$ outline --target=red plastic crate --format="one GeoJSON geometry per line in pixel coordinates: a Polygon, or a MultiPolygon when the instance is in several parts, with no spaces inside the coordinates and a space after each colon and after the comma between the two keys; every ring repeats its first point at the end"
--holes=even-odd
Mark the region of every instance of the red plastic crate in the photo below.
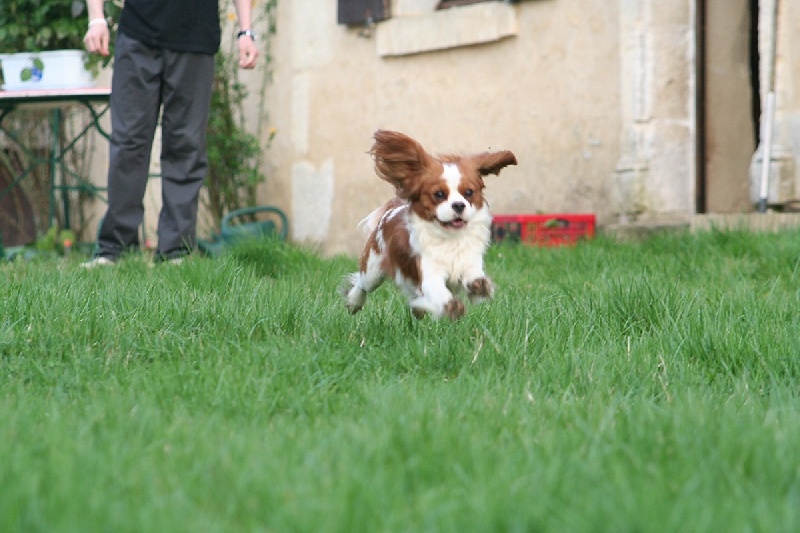
{"type": "Polygon", "coordinates": [[[595,234],[596,218],[594,214],[577,214],[558,213],[548,214],[494,215],[492,229],[492,238],[494,242],[521,242],[532,245],[541,246],[549,246],[572,245],[581,240],[592,238],[595,234]]]}

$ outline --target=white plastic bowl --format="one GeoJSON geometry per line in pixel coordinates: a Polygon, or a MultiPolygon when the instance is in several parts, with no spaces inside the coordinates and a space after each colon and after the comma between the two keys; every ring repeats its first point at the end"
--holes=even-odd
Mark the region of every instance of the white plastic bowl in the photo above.
{"type": "Polygon", "coordinates": [[[4,81],[2,89],[7,91],[18,90],[51,89],[81,88],[92,87],[94,83],[91,73],[87,71],[84,65],[85,52],[81,50],[57,50],[59,51],[27,52],[11,54],[0,54],[0,62],[4,81]]]}

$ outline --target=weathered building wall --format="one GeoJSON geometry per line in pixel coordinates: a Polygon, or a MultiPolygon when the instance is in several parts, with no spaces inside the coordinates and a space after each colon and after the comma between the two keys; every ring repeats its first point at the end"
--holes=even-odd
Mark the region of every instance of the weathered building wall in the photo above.
{"type": "Polygon", "coordinates": [[[611,219],[610,192],[620,151],[619,7],[601,0],[536,0],[513,5],[493,2],[434,13],[430,1],[406,5],[409,15],[395,9],[393,18],[372,28],[348,28],[336,25],[336,1],[281,2],[274,51],[276,59],[269,115],[278,132],[270,152],[271,169],[263,197],[270,202],[289,207],[294,239],[318,242],[325,253],[356,253],[362,239],[356,223],[391,195],[393,189],[375,176],[368,154],[372,134],[377,128],[397,129],[415,137],[433,152],[511,149],[520,163],[488,181],[488,193],[494,213],[552,211],[597,212],[601,219],[611,219]],[[406,54],[415,41],[413,30],[424,32],[415,40],[438,46],[430,28],[437,28],[437,36],[458,42],[463,46],[406,54]],[[482,32],[490,34],[489,41],[474,44],[473,39],[482,32]],[[481,9],[479,17],[467,16],[481,9]]]}
{"type": "MultiPolygon", "coordinates": [[[[620,152],[615,174],[611,214],[623,223],[687,215],[693,211],[695,146],[694,73],[694,39],[692,2],[667,2],[632,0],[619,0],[619,81],[621,97],[615,110],[621,118],[620,152]]],[[[607,214],[600,209],[601,217],[608,220],[607,214]]]]}

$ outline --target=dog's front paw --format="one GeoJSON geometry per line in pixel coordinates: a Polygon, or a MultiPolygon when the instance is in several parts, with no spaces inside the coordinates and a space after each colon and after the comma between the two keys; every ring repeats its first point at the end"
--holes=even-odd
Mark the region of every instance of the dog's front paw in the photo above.
{"type": "Polygon", "coordinates": [[[416,308],[412,307],[411,311],[414,318],[420,320],[424,318],[427,314],[427,310],[420,308],[416,308]]]}
{"type": "Polygon", "coordinates": [[[467,293],[471,302],[477,303],[493,299],[494,287],[492,281],[488,278],[482,277],[474,280],[466,284],[467,293]]]}
{"type": "Polygon", "coordinates": [[[459,300],[454,298],[449,301],[445,306],[443,315],[452,320],[460,319],[465,313],[465,307],[464,303],[459,300]]]}

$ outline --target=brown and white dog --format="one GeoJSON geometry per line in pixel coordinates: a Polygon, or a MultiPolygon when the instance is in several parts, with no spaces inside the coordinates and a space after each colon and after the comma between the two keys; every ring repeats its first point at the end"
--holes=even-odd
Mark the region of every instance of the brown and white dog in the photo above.
{"type": "Polygon", "coordinates": [[[483,195],[484,184],[483,176],[499,173],[504,167],[518,163],[511,151],[486,152],[470,155],[442,155],[435,157],[426,152],[418,142],[399,132],[379,130],[374,135],[374,144],[370,152],[374,158],[377,175],[395,187],[396,196],[363,220],[361,224],[370,235],[360,257],[359,270],[347,276],[342,290],[348,311],[353,314],[362,309],[368,293],[377,288],[387,277],[392,278],[408,298],[412,312],[418,319],[428,313],[435,318],[443,316],[456,320],[465,314],[465,304],[452,293],[464,290],[472,303],[491,300],[495,287],[484,271],[483,258],[490,242],[492,217],[483,195]]]}

